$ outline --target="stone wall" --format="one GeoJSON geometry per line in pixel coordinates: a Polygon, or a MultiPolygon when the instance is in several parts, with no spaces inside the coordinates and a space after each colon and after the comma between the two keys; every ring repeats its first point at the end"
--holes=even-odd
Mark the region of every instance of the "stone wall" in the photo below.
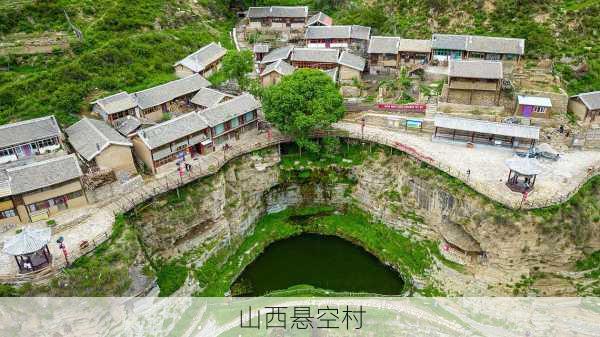
{"type": "Polygon", "coordinates": [[[124,195],[134,192],[143,186],[143,178],[139,175],[137,175],[132,178],[124,182],[116,181],[112,183],[101,186],[93,190],[86,191],[86,195],[88,199],[89,203],[101,203],[118,197],[124,195]]]}

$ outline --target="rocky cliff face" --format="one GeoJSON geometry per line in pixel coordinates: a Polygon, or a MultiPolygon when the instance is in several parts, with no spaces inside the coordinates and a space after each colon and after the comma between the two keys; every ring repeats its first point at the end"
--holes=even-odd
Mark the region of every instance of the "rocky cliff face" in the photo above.
{"type": "MultiPolygon", "coordinates": [[[[581,257],[581,243],[576,243],[572,235],[564,235],[564,231],[547,233],[540,224],[541,219],[530,213],[523,214],[505,209],[464,188],[450,178],[433,174],[408,157],[400,155],[381,155],[353,168],[351,174],[357,183],[353,186],[345,184],[332,185],[283,183],[277,151],[273,149],[241,158],[231,163],[217,174],[181,189],[179,198],[174,193],[151,204],[140,215],[138,226],[141,230],[143,240],[152,252],[168,257],[183,253],[204,245],[211,249],[241,238],[261,216],[268,212],[277,212],[287,207],[313,203],[344,204],[353,203],[396,229],[441,242],[442,252],[467,266],[460,273],[439,263],[433,274],[440,286],[447,291],[463,294],[505,294],[513,289],[506,286],[515,283],[535,272],[564,272],[577,259],[581,257]]],[[[573,293],[573,287],[568,282],[559,286],[554,282],[540,286],[543,294],[573,293]]],[[[598,242],[591,225],[584,233],[584,246],[598,242]]]]}

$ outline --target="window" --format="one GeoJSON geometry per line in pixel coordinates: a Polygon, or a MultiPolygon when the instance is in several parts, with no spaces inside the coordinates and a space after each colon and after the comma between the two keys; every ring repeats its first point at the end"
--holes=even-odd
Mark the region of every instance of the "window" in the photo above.
{"type": "Polygon", "coordinates": [[[48,200],[43,200],[45,201],[40,201],[29,205],[26,207],[28,207],[30,212],[35,212],[35,211],[47,209],[51,207],[50,201],[48,200]]]}
{"type": "Polygon", "coordinates": [[[442,56],[446,56],[450,54],[450,51],[445,49],[438,49],[434,51],[434,54],[437,55],[442,56]]]}
{"type": "Polygon", "coordinates": [[[14,155],[14,149],[12,148],[8,148],[10,149],[6,149],[0,150],[0,156],[3,156],[14,155]]]}
{"type": "Polygon", "coordinates": [[[238,118],[235,118],[230,121],[231,128],[235,128],[239,126],[239,122],[238,118]]]}
{"type": "Polygon", "coordinates": [[[14,209],[8,209],[10,210],[5,210],[0,212],[0,219],[4,219],[17,216],[16,215],[16,213],[14,209]]]}
{"type": "Polygon", "coordinates": [[[73,192],[72,192],[66,195],[66,199],[69,200],[78,198],[83,196],[83,194],[81,190],[73,192]]]}
{"type": "Polygon", "coordinates": [[[254,111],[249,111],[251,112],[246,113],[244,116],[245,123],[247,123],[251,121],[255,118],[254,115],[254,111]]]}
{"type": "Polygon", "coordinates": [[[225,128],[224,124],[220,124],[216,126],[215,125],[214,131],[215,129],[215,134],[218,135],[224,132],[225,128]]]}

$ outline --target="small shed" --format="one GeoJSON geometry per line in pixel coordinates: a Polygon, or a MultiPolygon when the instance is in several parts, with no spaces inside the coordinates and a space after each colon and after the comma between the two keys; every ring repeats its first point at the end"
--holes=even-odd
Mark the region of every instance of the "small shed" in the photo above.
{"type": "Polygon", "coordinates": [[[519,95],[517,99],[517,103],[516,114],[525,117],[549,118],[552,105],[551,101],[548,97],[526,96],[519,95]]]}
{"type": "Polygon", "coordinates": [[[4,246],[4,253],[14,256],[16,262],[20,273],[26,273],[39,270],[50,266],[52,261],[52,256],[47,246],[50,241],[51,235],[51,228],[33,229],[26,228],[21,232],[17,234],[13,237],[5,241],[4,246]]]}
{"type": "Polygon", "coordinates": [[[537,175],[542,172],[542,168],[539,164],[536,159],[524,157],[514,157],[509,159],[505,162],[509,170],[508,181],[507,179],[506,185],[511,191],[522,193],[528,193],[533,190],[536,180],[537,175]]]}
{"type": "Polygon", "coordinates": [[[262,61],[264,57],[270,50],[270,46],[267,44],[262,43],[258,43],[253,46],[253,52],[255,56],[255,60],[258,62],[262,61]]]}
{"type": "Polygon", "coordinates": [[[596,117],[600,115],[600,91],[593,92],[581,93],[571,97],[569,101],[568,108],[569,111],[575,114],[584,121],[588,119],[588,117],[590,122],[595,122],[596,117]]]}

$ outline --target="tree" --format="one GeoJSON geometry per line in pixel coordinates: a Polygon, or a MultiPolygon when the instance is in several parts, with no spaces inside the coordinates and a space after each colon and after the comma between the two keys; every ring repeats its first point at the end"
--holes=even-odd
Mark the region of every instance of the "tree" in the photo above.
{"type": "Polygon", "coordinates": [[[228,79],[236,80],[241,89],[245,90],[249,82],[247,74],[253,71],[254,67],[253,53],[249,50],[235,51],[237,50],[229,50],[223,59],[221,71],[225,74],[228,79]]]}
{"type": "Polygon", "coordinates": [[[318,151],[318,144],[310,140],[310,136],[315,130],[328,128],[333,123],[341,119],[344,114],[343,100],[336,86],[330,77],[322,71],[313,69],[301,69],[288,76],[283,77],[280,82],[265,89],[262,96],[262,105],[266,118],[277,127],[280,131],[293,137],[300,148],[306,148],[314,152],[318,151]]]}

